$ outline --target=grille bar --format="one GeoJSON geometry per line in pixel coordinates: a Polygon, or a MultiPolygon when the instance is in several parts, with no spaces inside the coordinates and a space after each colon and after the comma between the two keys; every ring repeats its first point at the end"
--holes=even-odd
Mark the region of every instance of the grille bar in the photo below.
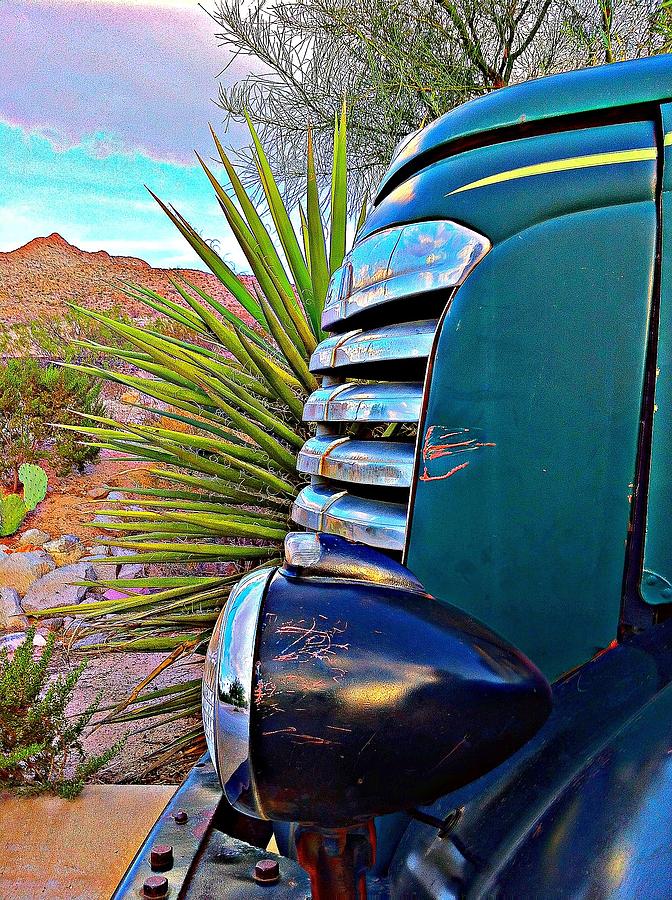
{"type": "Polygon", "coordinates": [[[311,356],[310,370],[315,373],[326,373],[334,369],[383,362],[426,359],[429,355],[438,321],[432,319],[414,322],[388,325],[375,329],[349,332],[343,335],[335,335],[321,342],[311,356]]]}
{"type": "Polygon", "coordinates": [[[310,359],[310,370],[324,376],[323,385],[312,393],[304,406],[303,421],[317,423],[317,435],[306,442],[298,456],[298,470],[311,477],[311,484],[301,491],[291,512],[295,523],[306,528],[341,535],[352,541],[403,553],[410,491],[414,475],[417,426],[421,415],[424,380],[438,322],[435,317],[450,301],[455,291],[490,248],[488,239],[459,224],[446,220],[428,220],[383,228],[358,242],[329,282],[321,326],[332,334],[318,345],[310,359]]]}
{"type": "Polygon", "coordinates": [[[293,505],[292,518],[298,524],[316,531],[325,531],[342,536],[352,541],[386,549],[403,551],[407,514],[407,504],[357,497],[326,484],[311,484],[302,489],[293,505]]]}
{"type": "Polygon", "coordinates": [[[385,423],[409,423],[418,421],[421,407],[423,386],[420,382],[392,383],[383,382],[376,384],[362,384],[348,383],[320,388],[310,395],[304,407],[304,420],[309,422],[332,423],[348,422],[385,423]]]}
{"type": "Polygon", "coordinates": [[[414,445],[410,443],[374,440],[354,440],[350,438],[324,435],[312,438],[305,444],[299,454],[297,467],[300,472],[350,483],[402,488],[410,488],[414,455],[414,445]]]}
{"type": "Polygon", "coordinates": [[[471,269],[490,248],[490,242],[484,237],[457,223],[438,220],[398,226],[373,235],[361,242],[345,258],[343,267],[334,274],[328,291],[322,318],[323,329],[341,330],[344,323],[363,312],[378,308],[382,316],[389,315],[383,307],[393,301],[415,296],[420,305],[432,292],[454,288],[462,282],[471,269]]]}

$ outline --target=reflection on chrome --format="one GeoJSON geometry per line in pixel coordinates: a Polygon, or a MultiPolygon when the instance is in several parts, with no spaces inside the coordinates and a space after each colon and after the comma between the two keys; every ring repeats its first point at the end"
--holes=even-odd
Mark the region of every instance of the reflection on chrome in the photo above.
{"type": "Polygon", "coordinates": [[[249,745],[250,707],[256,633],[260,610],[267,583],[274,570],[267,567],[244,576],[233,589],[225,607],[219,617],[207,651],[203,682],[203,713],[208,749],[230,803],[239,801],[252,810],[256,810],[253,786],[249,777],[247,764],[249,745]]]}
{"type": "Polygon", "coordinates": [[[340,535],[352,541],[392,550],[403,550],[407,509],[406,504],[358,497],[325,484],[307,485],[299,494],[292,509],[292,520],[309,529],[340,535]]]}
{"type": "Polygon", "coordinates": [[[325,303],[322,324],[326,329],[365,310],[392,301],[415,295],[458,286],[491,247],[488,239],[459,224],[445,220],[439,220],[394,227],[374,234],[357,244],[346,258],[342,267],[332,277],[325,303]]]}
{"type": "Polygon", "coordinates": [[[345,335],[337,335],[321,342],[312,355],[310,361],[310,372],[322,372],[329,369],[354,365],[395,360],[427,358],[430,352],[437,324],[435,319],[383,326],[373,330],[349,332],[345,335]]]}
{"type": "Polygon", "coordinates": [[[375,440],[354,440],[348,437],[334,437],[330,435],[322,435],[311,438],[305,443],[298,456],[297,467],[299,472],[352,483],[405,488],[410,487],[414,457],[414,445],[410,443],[375,440]]]}
{"type": "Polygon", "coordinates": [[[374,423],[397,422],[418,422],[420,412],[423,386],[421,382],[363,384],[349,383],[319,388],[310,395],[304,407],[303,420],[310,422],[363,422],[374,423]]]}

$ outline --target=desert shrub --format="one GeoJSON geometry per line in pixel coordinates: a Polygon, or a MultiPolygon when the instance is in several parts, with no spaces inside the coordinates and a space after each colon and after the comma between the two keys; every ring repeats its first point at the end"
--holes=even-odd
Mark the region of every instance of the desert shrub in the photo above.
{"type": "Polygon", "coordinates": [[[80,793],[86,780],[96,773],[116,754],[121,744],[117,743],[100,754],[87,756],[82,744],[83,734],[100,705],[100,696],[78,716],[70,718],[65,713],[86,664],[80,665],[66,674],[49,681],[47,670],[54,651],[54,634],[50,635],[39,659],[33,657],[34,629],[30,629],[10,660],[7,649],[0,649],[0,786],[32,793],[50,791],[69,799],[80,793]]]}
{"type": "Polygon", "coordinates": [[[94,415],[104,415],[104,409],[101,399],[101,382],[83,373],[50,365],[42,366],[35,358],[10,359],[0,367],[0,477],[16,491],[18,483],[18,471],[21,464],[37,462],[47,455],[59,474],[67,474],[72,468],[81,469],[85,463],[98,457],[98,448],[82,445],[69,432],[52,429],[52,423],[72,423],[77,420],[71,410],[75,409],[94,415]]]}

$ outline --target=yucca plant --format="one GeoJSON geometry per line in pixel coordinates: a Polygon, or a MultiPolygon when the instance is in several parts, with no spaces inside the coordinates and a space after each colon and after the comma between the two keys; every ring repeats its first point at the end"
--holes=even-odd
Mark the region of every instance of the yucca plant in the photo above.
{"type": "MultiPolygon", "coordinates": [[[[78,431],[91,443],[149,463],[156,486],[128,489],[125,498],[98,511],[117,519],[105,527],[120,533],[105,543],[132,552],[123,561],[167,566],[156,576],[103,582],[123,597],[48,611],[50,615],[76,615],[83,626],[107,635],[94,649],[169,652],[163,663],[109,713],[113,721],[137,720],[160,715],[175,718],[200,715],[200,678],[154,692],[146,689],[155,676],[205,643],[231,588],[244,570],[280,560],[292,502],[302,482],[295,469],[296,454],[308,435],[301,419],[304,399],[317,385],[307,362],[321,336],[320,319],[331,272],[342,264],[346,243],[346,109],[335,122],[329,220],[327,228],[316,177],[311,132],[307,131],[307,189],[297,234],[256,132],[249,122],[254,157],[267,210],[256,206],[213,130],[214,143],[229,182],[226,189],[203,159],[199,159],[228,223],[248,262],[255,280],[241,280],[177,210],[154,197],[187,241],[238,302],[238,314],[182,277],[171,281],[183,302],[179,303],[140,286],[123,285],[126,293],[180,326],[180,338],[137,327],[91,311],[78,310],[103,325],[115,339],[110,345],[83,341],[82,346],[121,364],[116,367],[70,366],[125,385],[146,397],[139,406],[154,418],[151,424],[124,425],[103,416],[87,415],[78,431]],[[270,214],[274,228],[269,231],[263,218],[270,214]],[[129,363],[138,373],[128,375],[129,363]]],[[[159,765],[179,752],[199,752],[204,745],[200,724],[190,727],[153,762],[159,765]]]]}

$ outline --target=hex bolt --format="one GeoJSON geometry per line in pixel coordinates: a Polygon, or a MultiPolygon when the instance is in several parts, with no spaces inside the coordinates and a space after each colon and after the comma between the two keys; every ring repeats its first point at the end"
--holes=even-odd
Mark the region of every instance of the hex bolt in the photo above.
{"type": "Polygon", "coordinates": [[[172,868],[174,863],[173,848],[171,845],[163,844],[156,844],[151,847],[150,856],[150,866],[153,871],[166,871],[172,868]]]}
{"type": "Polygon", "coordinates": [[[163,876],[152,876],[144,880],[142,895],[147,900],[162,900],[168,896],[168,880],[163,876]]]}
{"type": "Polygon", "coordinates": [[[178,824],[184,824],[188,821],[189,817],[185,810],[179,808],[173,815],[174,821],[178,824]]]}
{"type": "Polygon", "coordinates": [[[279,881],[280,878],[279,865],[277,861],[269,858],[258,861],[255,866],[254,873],[254,880],[260,884],[273,884],[279,881]]]}

